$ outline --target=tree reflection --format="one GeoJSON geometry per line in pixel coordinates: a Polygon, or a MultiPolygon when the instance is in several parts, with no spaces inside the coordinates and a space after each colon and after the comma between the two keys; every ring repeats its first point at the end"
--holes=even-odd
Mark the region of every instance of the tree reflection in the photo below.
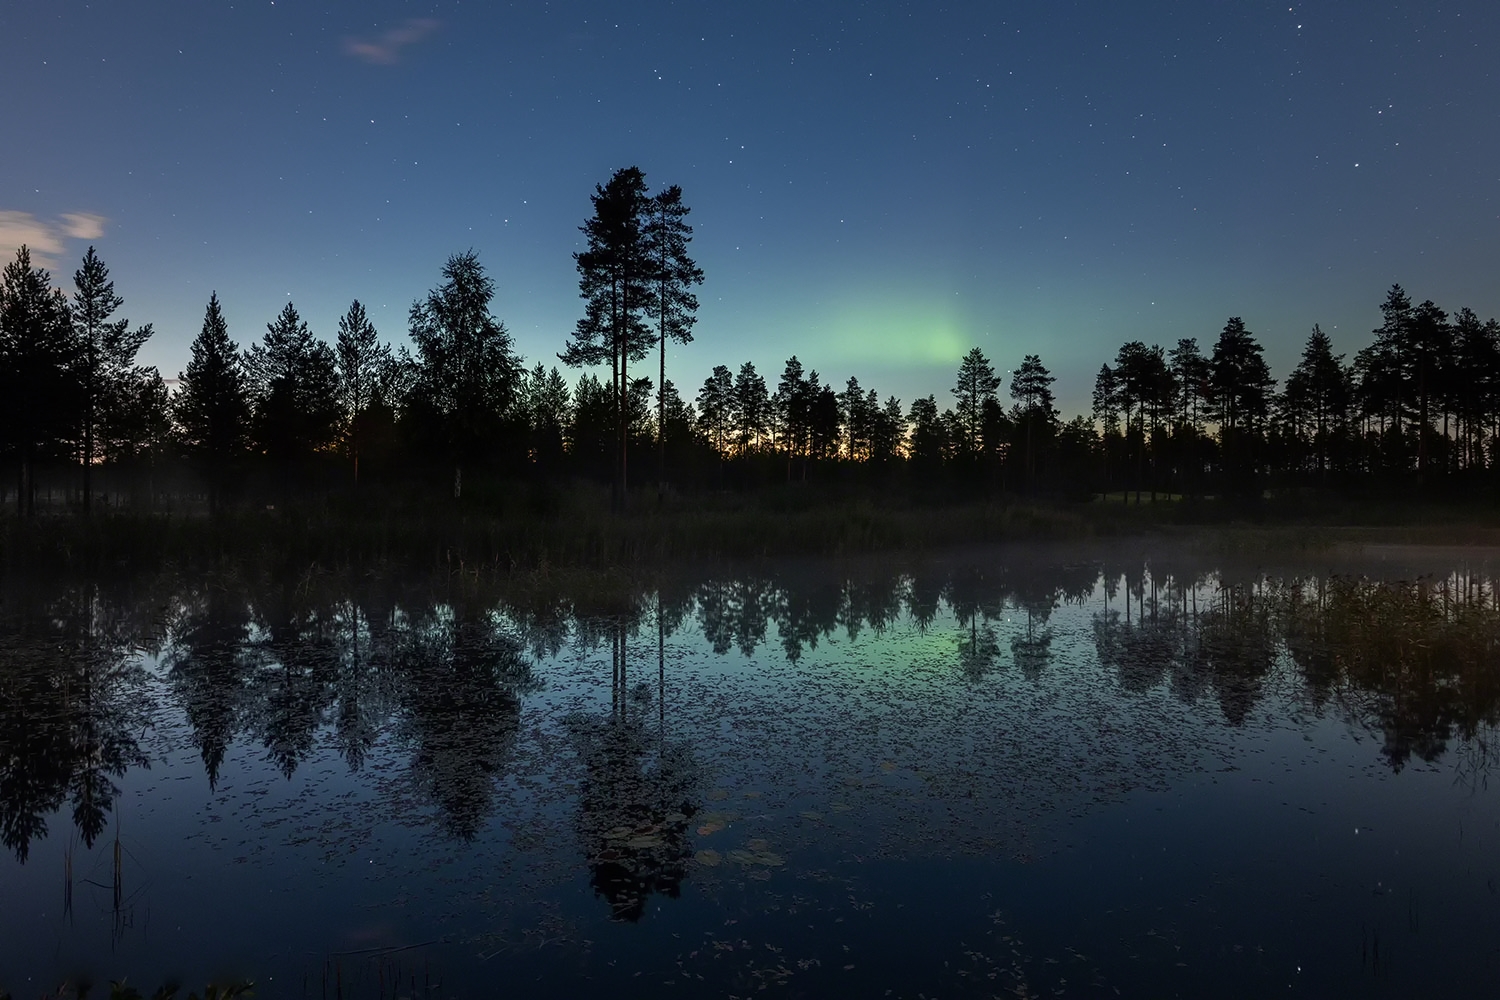
{"type": "Polygon", "coordinates": [[[248,709],[251,660],[247,646],[251,622],[249,600],[238,579],[217,579],[197,583],[181,597],[165,662],[173,693],[184,712],[211,787],[216,787],[222,763],[248,709]]]}
{"type": "Polygon", "coordinates": [[[1284,601],[1288,650],[1304,676],[1316,705],[1335,705],[1348,719],[1381,736],[1383,755],[1393,770],[1400,771],[1413,756],[1429,762],[1439,759],[1454,738],[1462,739],[1472,752],[1500,720],[1500,674],[1493,668],[1500,658],[1500,613],[1495,604],[1495,583],[1466,570],[1440,579],[1425,578],[1408,582],[1376,584],[1360,579],[1338,577],[1289,585],[1284,601]]]}
{"type": "Polygon", "coordinates": [[[245,646],[247,723],[287,780],[313,751],[316,737],[334,700],[340,655],[331,609],[296,594],[295,584],[285,582],[267,590],[254,607],[256,628],[245,646]]]}
{"type": "Polygon", "coordinates": [[[609,903],[613,920],[639,921],[652,894],[678,897],[692,851],[688,824],[698,809],[698,772],[690,743],[667,738],[665,655],[666,620],[659,616],[655,622],[657,680],[655,693],[648,682],[630,686],[629,643],[637,622],[618,614],[601,623],[610,636],[612,667],[611,709],[607,717],[575,716],[570,726],[584,771],[577,812],[579,836],[595,892],[609,903]],[[651,701],[657,701],[657,712],[651,713],[651,701]]]}
{"type": "Polygon", "coordinates": [[[68,804],[72,823],[90,848],[103,832],[120,790],[115,782],[131,768],[149,764],[137,741],[155,714],[146,675],[135,650],[149,643],[151,629],[140,608],[88,584],[6,603],[0,622],[0,780],[0,840],[24,862],[34,841],[48,835],[48,816],[68,804]]]}
{"type": "Polygon", "coordinates": [[[462,602],[419,610],[406,621],[396,655],[400,673],[401,731],[412,752],[410,769],[424,798],[435,808],[438,824],[445,835],[458,840],[473,840],[491,812],[496,782],[503,774],[513,751],[519,725],[522,694],[534,685],[530,662],[517,638],[503,631],[499,617],[482,606],[462,602]]]}
{"type": "Polygon", "coordinates": [[[585,773],[576,822],[595,887],[621,919],[639,919],[649,895],[677,893],[689,856],[688,822],[698,807],[693,749],[671,736],[666,638],[691,622],[713,654],[780,655],[803,670],[823,669],[810,653],[841,634],[852,640],[905,623],[914,629],[953,628],[958,670],[970,682],[994,675],[1006,650],[1028,684],[1072,684],[1071,661],[1053,662],[1067,637],[1057,609],[1070,602],[1092,604],[1087,620],[1097,661],[1126,696],[1165,692],[1184,703],[1209,705],[1231,726],[1245,725],[1271,689],[1375,734],[1390,768],[1400,771],[1412,759],[1435,761],[1460,743],[1463,772],[1479,782],[1488,772],[1500,710],[1500,598],[1495,581],[1476,568],[1400,582],[1321,574],[1302,577],[1115,558],[1061,566],[1010,559],[905,572],[815,575],[766,572],[666,580],[653,593],[617,586],[569,594],[466,585],[456,598],[445,580],[384,581],[309,574],[292,581],[250,580],[229,572],[193,577],[8,587],[0,600],[0,840],[22,860],[61,811],[91,846],[108,826],[123,774],[147,763],[138,741],[157,711],[154,681],[139,654],[160,650],[159,677],[188,730],[212,789],[235,740],[252,741],[289,780],[322,748],[333,749],[357,772],[388,732],[394,752],[407,754],[411,788],[444,837],[477,838],[495,809],[496,790],[517,751],[523,697],[535,686],[532,664],[569,647],[612,649],[609,715],[573,718],[569,728],[585,773]]]}

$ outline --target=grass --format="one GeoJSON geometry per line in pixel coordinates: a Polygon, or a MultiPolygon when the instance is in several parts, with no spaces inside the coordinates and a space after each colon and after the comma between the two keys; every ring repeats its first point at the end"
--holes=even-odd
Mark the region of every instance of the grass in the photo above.
{"type": "Polygon", "coordinates": [[[659,502],[654,490],[635,495],[630,513],[611,515],[606,492],[592,487],[522,489],[475,504],[405,502],[387,506],[326,499],[274,509],[240,510],[214,517],[197,514],[112,514],[0,520],[0,567],[86,569],[255,565],[272,571],[314,565],[330,569],[393,566],[474,574],[653,568],[701,561],[939,551],[1001,542],[1050,541],[1159,535],[1192,537],[1219,548],[1250,551],[1258,547],[1305,549],[1341,543],[1500,545],[1500,516],[1490,503],[1427,504],[1300,495],[1268,498],[1252,505],[1175,498],[1138,506],[1097,500],[1077,503],[862,492],[801,485],[757,492],[670,496],[659,502]]]}

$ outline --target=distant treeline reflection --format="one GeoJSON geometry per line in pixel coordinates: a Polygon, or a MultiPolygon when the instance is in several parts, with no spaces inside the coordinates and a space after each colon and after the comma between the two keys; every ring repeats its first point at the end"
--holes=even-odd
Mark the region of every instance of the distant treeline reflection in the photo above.
{"type": "Polygon", "coordinates": [[[550,662],[566,649],[611,650],[612,701],[607,713],[572,718],[568,734],[583,769],[578,829],[599,890],[629,919],[649,892],[674,892],[688,855],[687,822],[699,807],[695,750],[679,728],[667,739],[664,707],[674,679],[665,644],[715,655],[782,657],[796,664],[823,642],[901,627],[949,637],[954,682],[971,685],[973,698],[1005,697],[995,677],[1013,671],[1016,683],[1067,683],[1089,648],[1126,698],[1165,688],[1187,704],[1216,704],[1227,725],[1242,726],[1279,678],[1277,709],[1331,715],[1378,737],[1389,766],[1398,772],[1413,757],[1432,762],[1461,740],[1465,773],[1488,766],[1490,732],[1500,721],[1500,583],[1479,571],[1390,583],[1353,576],[1273,576],[1095,561],[1066,566],[969,567],[835,579],[763,574],[664,583],[654,589],[492,592],[429,581],[305,576],[273,581],[233,575],[6,587],[0,607],[0,837],[22,862],[62,809],[89,846],[104,833],[125,773],[152,765],[144,746],[151,727],[180,717],[213,786],[232,746],[254,744],[289,780],[318,748],[333,745],[351,771],[360,771],[379,740],[391,740],[405,756],[420,804],[444,838],[473,839],[493,812],[495,789],[518,746],[524,700],[545,684],[550,662]],[[1054,611],[1076,604],[1092,640],[1062,644],[1054,611]]]}

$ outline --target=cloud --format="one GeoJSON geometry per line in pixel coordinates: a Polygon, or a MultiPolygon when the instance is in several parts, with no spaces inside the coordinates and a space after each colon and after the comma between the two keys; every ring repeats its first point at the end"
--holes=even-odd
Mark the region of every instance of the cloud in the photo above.
{"type": "Polygon", "coordinates": [[[344,51],[368,63],[378,65],[390,65],[398,62],[403,49],[418,42],[440,26],[440,21],[427,18],[407,19],[400,26],[388,30],[376,38],[346,38],[343,43],[344,51]]]}
{"type": "Polygon", "coordinates": [[[72,238],[84,240],[93,240],[101,238],[104,232],[105,217],[90,213],[64,213],[61,217],[63,230],[66,235],[72,238]]]}
{"type": "Polygon", "coordinates": [[[28,212],[0,210],[0,264],[9,263],[21,245],[26,245],[31,251],[34,266],[57,269],[57,258],[66,250],[65,239],[96,240],[103,236],[106,218],[92,213],[65,213],[55,223],[43,220],[28,212]]]}

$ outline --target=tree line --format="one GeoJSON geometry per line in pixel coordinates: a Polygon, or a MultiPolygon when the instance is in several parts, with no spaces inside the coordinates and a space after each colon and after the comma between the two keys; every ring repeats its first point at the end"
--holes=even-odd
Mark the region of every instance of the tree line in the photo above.
{"type": "Polygon", "coordinates": [[[135,357],[154,330],[115,316],[123,304],[98,253],[90,246],[66,294],[23,246],[0,274],[0,451],[13,470],[18,513],[34,513],[39,469],[71,469],[69,494],[84,513],[96,502],[95,473],[103,469],[136,502],[152,503],[162,474],[203,494],[213,510],[254,480],[276,490],[440,481],[456,500],[471,481],[591,479],[610,483],[613,509],[625,508],[632,481],[708,488],[818,479],[1061,495],[1259,495],[1267,487],[1490,482],[1500,467],[1500,326],[1466,308],[1451,314],[1394,286],[1381,306],[1383,323],[1350,363],[1317,325],[1280,390],[1255,335],[1234,316],[1207,350],[1188,337],[1169,348],[1130,340],[1096,374],[1091,413],[1063,421],[1055,405],[1054,378],[1037,354],[1025,354],[1006,382],[978,346],[959,362],[947,408],[932,394],[906,403],[847,378],[840,389],[791,356],[773,386],[752,362],[716,366],[690,401],[666,375],[667,343],[691,343],[702,271],[688,254],[692,233],[680,186],[650,193],[643,172],[631,166],[596,187],[575,263],[584,307],[557,360],[584,373],[571,382],[554,363],[526,366],[492,307],[496,285],[472,250],[448,258],[438,284],[408,313],[408,347],[384,342],[357,299],[340,319],[333,344],[316,337],[290,301],[245,351],[237,346],[214,293],[176,389],[135,357]],[[642,477],[630,464],[631,456],[655,456],[642,477]],[[638,369],[655,353],[655,371],[638,369]]]}

